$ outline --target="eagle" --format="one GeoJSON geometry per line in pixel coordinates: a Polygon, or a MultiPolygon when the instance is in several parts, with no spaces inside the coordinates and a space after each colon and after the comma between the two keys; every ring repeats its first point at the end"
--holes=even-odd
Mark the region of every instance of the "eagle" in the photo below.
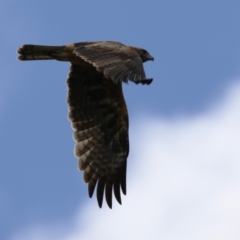
{"type": "Polygon", "coordinates": [[[96,194],[99,207],[102,207],[104,195],[109,208],[112,208],[112,197],[113,191],[117,201],[121,204],[121,189],[124,195],[126,195],[126,179],[127,159],[129,152],[129,143],[128,130],[129,126],[128,113],[122,90],[122,82],[132,81],[137,84],[150,84],[153,79],[146,78],[143,66],[144,62],[155,59],[144,49],[131,46],[127,46],[121,43],[113,41],[92,41],[69,44],[61,46],[24,45],[18,49],[18,59],[23,61],[28,60],[50,60],[67,61],[71,63],[70,72],[67,79],[68,91],[67,102],[69,106],[69,119],[74,130],[74,139],[76,143],[74,149],[75,155],[78,159],[78,167],[83,173],[85,182],[88,183],[88,191],[90,199],[97,184],[96,194]]]}

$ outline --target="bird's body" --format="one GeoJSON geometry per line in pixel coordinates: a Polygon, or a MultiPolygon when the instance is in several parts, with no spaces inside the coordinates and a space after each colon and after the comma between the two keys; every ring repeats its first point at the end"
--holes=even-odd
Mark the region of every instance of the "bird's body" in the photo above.
{"type": "Polygon", "coordinates": [[[84,180],[89,184],[89,195],[91,198],[97,183],[97,197],[99,205],[101,208],[105,189],[105,196],[109,207],[112,208],[112,189],[117,200],[121,205],[120,186],[123,193],[126,194],[126,167],[129,150],[128,127],[128,114],[122,90],[122,82],[126,82],[130,80],[136,83],[150,84],[153,79],[146,79],[142,63],[149,60],[154,60],[146,50],[134,47],[129,47],[117,42],[105,41],[101,42],[85,42],[70,44],[63,46],[51,46],[23,45],[18,51],[20,60],[44,60],[55,59],[61,61],[67,61],[71,62],[71,67],[67,82],[69,91],[67,101],[69,105],[69,118],[75,131],[74,138],[76,142],[75,149],[75,156],[79,158],[78,165],[80,170],[84,171],[84,180]]]}

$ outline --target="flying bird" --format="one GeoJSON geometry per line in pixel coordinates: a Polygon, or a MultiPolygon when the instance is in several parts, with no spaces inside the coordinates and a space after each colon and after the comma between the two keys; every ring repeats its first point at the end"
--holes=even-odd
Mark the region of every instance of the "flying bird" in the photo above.
{"type": "Polygon", "coordinates": [[[121,205],[121,199],[120,188],[126,196],[126,171],[127,159],[129,152],[129,143],[128,130],[129,126],[127,109],[122,90],[122,82],[132,81],[137,84],[150,84],[153,79],[147,79],[144,72],[143,63],[154,59],[146,50],[137,47],[127,46],[121,43],[112,41],[96,41],[94,42],[83,42],[59,46],[24,45],[18,49],[18,60],[49,60],[53,59],[61,61],[67,61],[71,63],[70,72],[67,79],[68,91],[69,119],[74,130],[75,150],[75,155],[78,159],[78,168],[84,172],[84,180],[88,185],[89,198],[92,197],[96,184],[97,186],[96,192],[99,207],[102,207],[104,192],[108,206],[112,209],[112,191],[118,201],[121,205]]]}

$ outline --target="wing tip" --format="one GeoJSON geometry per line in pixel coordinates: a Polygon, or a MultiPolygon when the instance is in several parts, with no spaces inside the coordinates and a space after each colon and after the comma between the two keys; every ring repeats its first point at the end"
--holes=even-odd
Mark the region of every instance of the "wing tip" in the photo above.
{"type": "Polygon", "coordinates": [[[154,78],[150,78],[148,79],[144,79],[136,81],[133,82],[137,84],[141,83],[142,85],[146,85],[144,84],[149,85],[152,83],[153,79],[154,78]]]}
{"type": "MultiPolygon", "coordinates": [[[[106,182],[102,179],[100,180],[98,180],[97,187],[96,195],[99,208],[102,208],[104,196],[104,192],[105,193],[105,197],[107,204],[110,209],[112,209],[112,194],[114,191],[114,195],[117,201],[120,205],[122,205],[121,194],[120,188],[121,189],[123,194],[126,195],[126,184],[125,184],[122,182],[106,182]]],[[[90,198],[92,198],[96,184],[96,182],[89,182],[88,185],[88,193],[90,198]]]]}

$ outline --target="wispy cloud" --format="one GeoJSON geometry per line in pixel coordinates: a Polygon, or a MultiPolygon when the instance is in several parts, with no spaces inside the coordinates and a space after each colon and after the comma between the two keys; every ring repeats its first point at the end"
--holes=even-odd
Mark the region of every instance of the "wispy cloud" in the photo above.
{"type": "Polygon", "coordinates": [[[54,223],[47,226],[30,227],[22,232],[17,232],[11,240],[54,239],[64,240],[87,239],[195,239],[240,239],[240,145],[240,84],[235,84],[227,92],[220,102],[200,115],[193,117],[181,117],[170,121],[159,118],[149,118],[140,116],[132,121],[131,130],[131,154],[129,159],[128,178],[128,194],[123,199],[123,207],[114,202],[113,210],[109,210],[105,205],[102,210],[98,209],[96,199],[89,200],[89,204],[80,207],[67,225],[54,223]]]}

